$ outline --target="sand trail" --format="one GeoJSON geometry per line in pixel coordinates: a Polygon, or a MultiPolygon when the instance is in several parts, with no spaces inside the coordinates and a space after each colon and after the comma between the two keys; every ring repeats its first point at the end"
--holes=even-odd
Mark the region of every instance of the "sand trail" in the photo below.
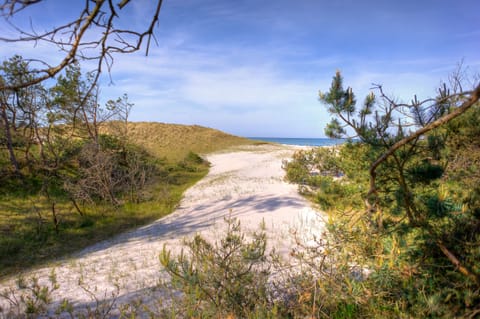
{"type": "MultiPolygon", "coordinates": [[[[283,178],[282,160],[290,158],[296,148],[291,146],[260,145],[243,147],[232,151],[208,155],[207,158],[212,165],[209,174],[186,192],[182,201],[174,213],[138,229],[121,234],[114,238],[89,247],[70,258],[24,275],[27,278],[33,275],[39,278],[41,283],[46,283],[53,267],[61,287],[53,293],[54,305],[66,298],[78,307],[95,306],[94,300],[108,299],[115,295],[119,304],[126,302],[153,291],[159,280],[163,276],[158,257],[164,245],[175,252],[180,249],[182,238],[188,238],[198,233],[215,240],[222,228],[224,217],[229,215],[240,219],[243,229],[256,229],[263,220],[265,224],[270,246],[287,256],[293,244],[292,229],[297,229],[308,241],[311,234],[322,232],[323,224],[320,214],[311,208],[309,203],[297,193],[297,186],[285,182],[283,178]]],[[[9,287],[14,287],[14,278],[0,283],[0,290],[9,287]]]]}

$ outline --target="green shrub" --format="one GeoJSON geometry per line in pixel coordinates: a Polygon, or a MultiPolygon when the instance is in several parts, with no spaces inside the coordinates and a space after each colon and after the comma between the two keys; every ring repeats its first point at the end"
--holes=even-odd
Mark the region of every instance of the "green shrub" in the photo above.
{"type": "Polygon", "coordinates": [[[180,303],[175,306],[177,315],[189,317],[225,317],[229,315],[240,318],[253,317],[267,312],[267,282],[269,274],[269,269],[265,252],[266,246],[266,233],[262,230],[254,233],[249,241],[246,236],[241,230],[239,221],[233,218],[226,218],[227,229],[223,238],[218,241],[211,243],[198,234],[191,240],[185,242],[187,250],[176,257],[171,257],[171,252],[164,248],[160,256],[160,262],[167,272],[171,275],[174,288],[182,292],[183,297],[180,303]]]}

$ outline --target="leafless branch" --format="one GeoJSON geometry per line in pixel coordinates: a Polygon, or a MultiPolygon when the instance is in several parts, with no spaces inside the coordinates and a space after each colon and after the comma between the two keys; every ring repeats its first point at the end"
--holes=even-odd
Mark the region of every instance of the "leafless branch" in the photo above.
{"type": "Polygon", "coordinates": [[[31,5],[41,2],[43,0],[4,0],[4,2],[0,7],[0,11],[1,15],[6,16],[12,16],[15,14],[31,5]]]}
{"type": "Polygon", "coordinates": [[[63,57],[57,64],[51,65],[47,62],[36,59],[28,60],[38,62],[39,68],[32,71],[33,77],[27,81],[20,83],[13,84],[0,83],[0,90],[15,90],[33,85],[54,77],[67,66],[80,60],[96,61],[95,85],[104,66],[110,73],[113,63],[115,54],[126,54],[138,51],[143,47],[148,56],[152,38],[155,42],[154,31],[158,23],[162,0],[157,0],[155,9],[143,32],[132,29],[120,29],[115,27],[116,21],[125,17],[121,17],[118,10],[124,9],[134,1],[126,0],[118,1],[117,5],[115,0],[108,0],[86,1],[78,17],[69,22],[41,33],[36,32],[32,25],[30,32],[14,25],[10,19],[21,10],[27,9],[30,5],[43,2],[41,0],[5,0],[0,6],[0,14],[13,28],[18,36],[13,38],[0,37],[0,41],[5,43],[20,42],[31,42],[36,44],[41,42],[56,46],[65,53],[63,57]],[[93,39],[92,34],[96,35],[93,39]]]}

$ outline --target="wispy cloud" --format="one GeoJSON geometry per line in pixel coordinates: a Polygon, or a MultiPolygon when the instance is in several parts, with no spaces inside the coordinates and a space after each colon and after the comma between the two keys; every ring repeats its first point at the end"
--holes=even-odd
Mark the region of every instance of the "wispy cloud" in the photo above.
{"type": "MultiPolygon", "coordinates": [[[[321,136],[329,116],[317,99],[318,90],[326,91],[336,70],[340,68],[345,78],[345,84],[352,87],[361,101],[375,83],[382,84],[386,91],[397,98],[407,101],[415,94],[425,98],[435,94],[435,87],[451,73],[463,57],[466,65],[478,71],[479,59],[478,28],[467,18],[474,14],[440,3],[437,11],[421,9],[432,4],[409,0],[394,3],[383,2],[375,7],[372,1],[363,2],[341,1],[327,2],[301,1],[294,4],[285,0],[265,2],[261,1],[182,0],[164,2],[157,34],[158,45],[152,45],[148,58],[142,53],[115,57],[112,75],[114,85],[109,85],[109,77],[102,78],[102,99],[106,100],[127,93],[135,104],[131,119],[206,125],[242,135],[289,136],[321,136]],[[459,22],[445,26],[445,17],[459,22]]],[[[6,58],[18,52],[27,57],[38,56],[54,61],[59,56],[58,48],[49,49],[42,44],[35,48],[30,44],[19,43],[0,47],[0,57],[6,58]]],[[[151,12],[151,0],[136,1],[126,14],[129,18],[126,26],[138,27],[144,23],[151,12]]],[[[95,68],[94,64],[84,63],[86,71],[95,68]]],[[[472,4],[475,0],[461,0],[472,4]]]]}
{"type": "MultiPolygon", "coordinates": [[[[113,76],[117,78],[115,86],[104,88],[104,93],[121,95],[120,90],[126,90],[139,108],[133,115],[139,120],[154,119],[161,121],[167,119],[179,122],[191,122],[192,116],[197,120],[197,124],[213,125],[215,121],[223,123],[235,122],[240,127],[244,127],[251,123],[258,123],[258,117],[264,126],[275,126],[274,121],[280,118],[291,119],[293,113],[312,103],[317,106],[316,96],[318,81],[309,81],[295,74],[286,74],[285,70],[281,69],[276,61],[266,61],[262,50],[255,54],[251,50],[245,58],[234,51],[216,46],[211,52],[205,47],[192,50],[186,50],[182,48],[165,48],[158,50],[148,58],[138,56],[126,58],[118,61],[113,76]]],[[[233,130],[238,134],[244,130],[233,130]]],[[[299,119],[304,115],[298,114],[299,119]]]]}

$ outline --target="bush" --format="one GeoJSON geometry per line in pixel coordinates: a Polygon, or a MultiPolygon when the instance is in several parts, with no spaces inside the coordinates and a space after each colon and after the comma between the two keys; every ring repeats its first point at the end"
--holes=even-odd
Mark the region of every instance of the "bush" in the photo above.
{"type": "Polygon", "coordinates": [[[171,257],[171,252],[164,248],[160,256],[160,262],[167,272],[171,275],[173,286],[184,294],[180,303],[175,305],[177,315],[189,317],[226,317],[230,315],[240,318],[244,318],[256,316],[266,312],[268,302],[267,293],[267,282],[269,274],[269,269],[265,252],[266,246],[266,233],[262,230],[254,233],[249,241],[241,230],[239,220],[232,218],[226,218],[227,229],[224,237],[218,241],[211,243],[198,234],[192,240],[185,242],[187,251],[182,251],[178,257],[171,257]]]}

